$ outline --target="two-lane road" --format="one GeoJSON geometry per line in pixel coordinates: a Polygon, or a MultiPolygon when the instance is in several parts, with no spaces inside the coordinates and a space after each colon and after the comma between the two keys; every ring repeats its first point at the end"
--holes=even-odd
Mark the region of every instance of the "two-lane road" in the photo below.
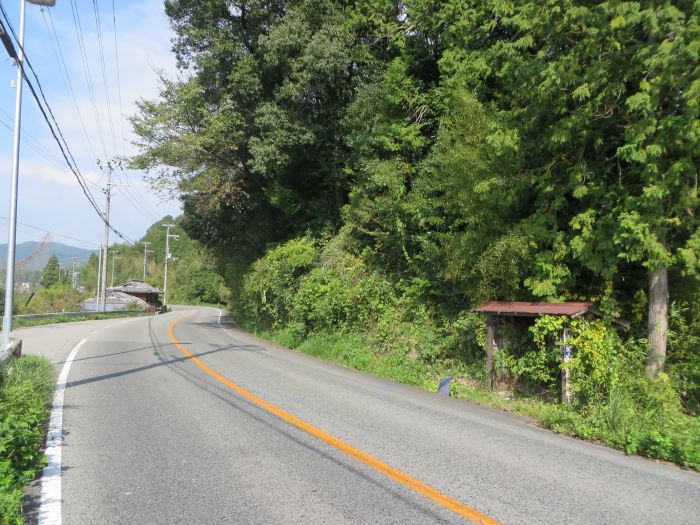
{"type": "Polygon", "coordinates": [[[60,507],[63,523],[462,523],[466,519],[515,523],[697,523],[700,518],[700,475],[667,465],[663,465],[539,429],[525,419],[423,391],[336,366],[262,342],[231,327],[216,309],[187,307],[156,317],[23,329],[26,352],[43,353],[56,362],[58,372],[76,343],[89,334],[73,361],[65,384],[60,507]]]}

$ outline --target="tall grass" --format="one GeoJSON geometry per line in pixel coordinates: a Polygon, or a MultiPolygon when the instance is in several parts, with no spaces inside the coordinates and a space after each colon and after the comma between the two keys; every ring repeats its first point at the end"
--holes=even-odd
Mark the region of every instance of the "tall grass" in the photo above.
{"type": "Polygon", "coordinates": [[[24,522],[21,503],[24,486],[35,477],[45,463],[42,447],[45,423],[50,413],[50,402],[54,381],[52,365],[48,360],[37,356],[24,356],[17,359],[10,359],[0,364],[0,523],[8,525],[20,524],[24,522]]]}

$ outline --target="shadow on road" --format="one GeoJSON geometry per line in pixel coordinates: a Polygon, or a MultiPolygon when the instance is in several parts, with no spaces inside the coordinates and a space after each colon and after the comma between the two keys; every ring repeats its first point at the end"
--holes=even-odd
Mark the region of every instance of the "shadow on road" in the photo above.
{"type": "MultiPolygon", "coordinates": [[[[237,349],[236,345],[226,345],[209,351],[182,357],[172,358],[168,360],[160,360],[159,362],[107,374],[92,377],[73,381],[66,383],[66,389],[82,385],[123,376],[132,374],[159,367],[166,366],[211,354],[223,351],[237,349]]],[[[176,346],[170,343],[165,345],[160,345],[161,347],[170,346],[176,346]]],[[[154,347],[146,347],[143,349],[157,349],[154,347]]],[[[182,343],[183,345],[189,343],[182,343]]]]}
{"type": "MultiPolygon", "coordinates": [[[[453,523],[433,511],[429,503],[412,500],[401,492],[402,489],[386,478],[378,480],[362,471],[361,464],[340,452],[329,450],[327,446],[316,438],[294,427],[263,410],[259,406],[240,396],[230,389],[217,383],[210,382],[193,368],[177,366],[170,366],[172,371],[193,385],[220,400],[234,410],[242,414],[278,435],[282,436],[300,447],[317,455],[321,460],[326,461],[367,483],[375,487],[380,491],[390,493],[392,497],[423,515],[426,523],[453,523]]],[[[149,324],[150,337],[156,354],[163,364],[170,365],[186,362],[190,358],[173,359],[160,351],[173,344],[160,344],[156,342],[155,334],[149,324]]],[[[265,350],[261,345],[234,345],[227,347],[245,351],[250,346],[254,351],[265,350]]],[[[190,325],[211,326],[211,323],[186,323],[190,325]]],[[[216,351],[199,353],[195,356],[210,354],[216,351]]]]}

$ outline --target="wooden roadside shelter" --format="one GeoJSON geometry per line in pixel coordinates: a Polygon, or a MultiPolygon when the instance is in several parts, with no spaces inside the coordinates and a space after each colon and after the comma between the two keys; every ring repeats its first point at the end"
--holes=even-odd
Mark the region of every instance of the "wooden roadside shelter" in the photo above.
{"type": "MultiPolygon", "coordinates": [[[[566,316],[572,319],[582,317],[601,317],[600,313],[591,302],[523,302],[489,301],[473,310],[487,315],[487,379],[489,389],[493,389],[494,381],[494,360],[493,356],[497,337],[497,318],[512,317],[537,317],[547,315],[566,316]]],[[[562,372],[562,403],[569,403],[571,399],[569,387],[569,371],[565,369],[562,372]]],[[[571,356],[571,348],[565,343],[569,332],[564,329],[560,335],[562,362],[566,362],[571,356]]]]}

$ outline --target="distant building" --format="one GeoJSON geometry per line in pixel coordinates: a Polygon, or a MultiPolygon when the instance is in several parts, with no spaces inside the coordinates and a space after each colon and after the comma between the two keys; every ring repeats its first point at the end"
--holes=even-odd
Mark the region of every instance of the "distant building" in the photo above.
{"type": "Polygon", "coordinates": [[[163,291],[144,282],[144,281],[132,279],[119,286],[107,288],[107,293],[119,292],[141,300],[149,305],[153,311],[162,307],[162,303],[160,300],[159,296],[163,295],[163,291]]]}
{"type": "MultiPolygon", "coordinates": [[[[106,293],[107,297],[106,306],[106,311],[117,311],[135,308],[140,308],[153,311],[159,310],[162,306],[159,296],[163,294],[162,291],[142,281],[136,280],[130,280],[119,286],[107,288],[106,293]]],[[[97,311],[97,300],[94,298],[90,298],[82,302],[81,306],[84,311],[97,311]]]]}
{"type": "MultiPolygon", "coordinates": [[[[151,305],[138,298],[122,292],[108,292],[106,299],[106,307],[105,311],[109,312],[136,309],[151,310],[151,305]]],[[[92,312],[97,311],[97,299],[93,297],[85,300],[80,304],[82,311],[92,312]]]]}

